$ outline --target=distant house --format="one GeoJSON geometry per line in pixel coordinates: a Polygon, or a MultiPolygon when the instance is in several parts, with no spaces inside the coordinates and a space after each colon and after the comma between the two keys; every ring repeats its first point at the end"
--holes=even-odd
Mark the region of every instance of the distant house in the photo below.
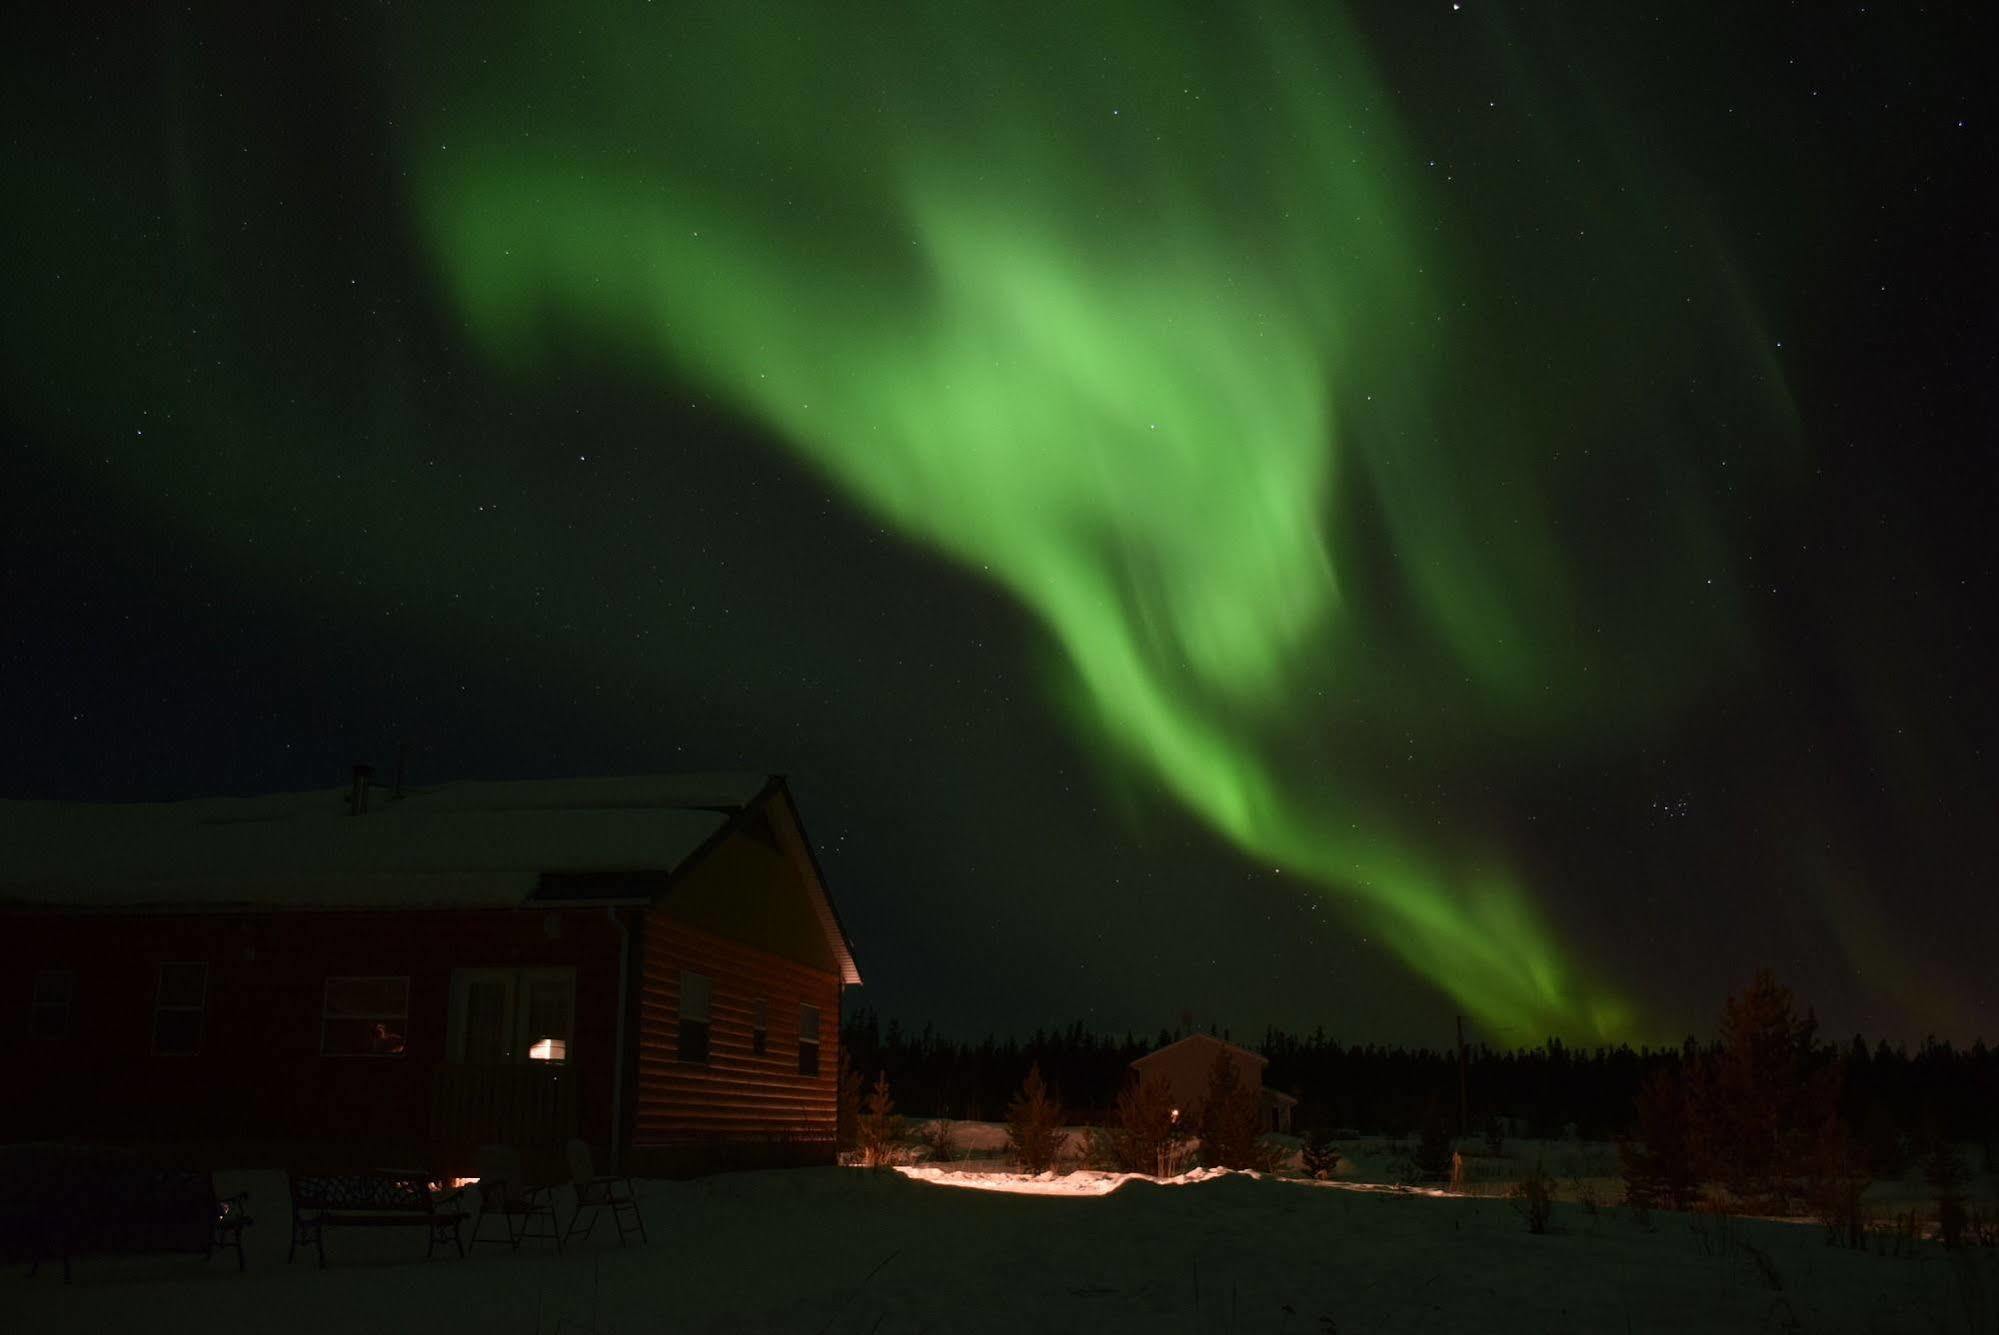
{"type": "Polygon", "coordinates": [[[841,987],[861,981],[788,787],[780,777],[674,776],[539,782],[459,782],[391,797],[358,774],[351,790],[126,806],[0,802],[0,1058],[11,1092],[0,1104],[0,1142],[55,1138],[206,1146],[245,1165],[315,1161],[468,1170],[479,1144],[500,1140],[545,1153],[580,1135],[631,1172],[675,1173],[725,1166],[833,1160],[841,987]]]}
{"type": "Polygon", "coordinates": [[[1289,1133],[1297,1098],[1262,1086],[1265,1057],[1208,1034],[1198,1033],[1162,1047],[1130,1063],[1142,1080],[1164,1080],[1172,1094],[1175,1106],[1189,1116],[1205,1099],[1217,1056],[1224,1054],[1235,1064],[1238,1083],[1260,1090],[1263,1126],[1266,1131],[1289,1133]]]}

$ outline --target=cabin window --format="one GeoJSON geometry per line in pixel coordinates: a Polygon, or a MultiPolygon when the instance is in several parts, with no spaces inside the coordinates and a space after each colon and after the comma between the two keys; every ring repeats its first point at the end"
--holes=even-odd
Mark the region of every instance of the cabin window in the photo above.
{"type": "Polygon", "coordinates": [[[752,1044],[753,1054],[761,1056],[767,1054],[768,1038],[768,999],[762,997],[755,999],[753,1013],[752,1044]]]}
{"type": "Polygon", "coordinates": [[[192,1055],[200,1050],[204,1027],[207,966],[205,962],[170,962],[159,965],[153,1032],[153,1051],[159,1055],[192,1055]]]}
{"type": "Polygon", "coordinates": [[[818,1076],[820,1069],[820,1033],[821,1013],[818,1007],[810,1005],[800,1005],[800,1032],[798,1058],[798,1073],[803,1076],[818,1076]]]}
{"type": "Polygon", "coordinates": [[[524,1062],[566,1064],[574,1037],[575,969],[564,967],[521,969],[460,969],[453,972],[447,1043],[450,1061],[474,1065],[504,1065],[524,1062]]]}
{"type": "Polygon", "coordinates": [[[74,973],[67,971],[43,971],[36,975],[32,997],[29,1037],[39,1040],[61,1039],[68,1036],[74,993],[74,973]]]}
{"type": "Polygon", "coordinates": [[[402,1056],[405,1051],[409,1009],[410,978],[406,977],[366,976],[327,977],[324,990],[322,1021],[322,1054],[337,1056],[402,1056]]]}
{"type": "Polygon", "coordinates": [[[565,1063],[573,1024],[573,981],[568,975],[528,974],[524,977],[523,1014],[527,1058],[531,1061],[565,1063]]]}
{"type": "Polygon", "coordinates": [[[710,1056],[709,1036],[711,980],[705,975],[684,971],[680,975],[678,1042],[678,1060],[684,1063],[708,1064],[710,1056]]]}

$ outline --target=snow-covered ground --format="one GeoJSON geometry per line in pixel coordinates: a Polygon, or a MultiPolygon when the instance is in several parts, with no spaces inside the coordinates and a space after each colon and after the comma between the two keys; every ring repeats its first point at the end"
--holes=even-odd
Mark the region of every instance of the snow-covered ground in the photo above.
{"type": "Polygon", "coordinates": [[[103,1330],[617,1332],[1163,1332],[1634,1332],[1938,1332],[1999,1335],[1999,1266],[1992,1251],[1890,1257],[1826,1248],[1816,1226],[1750,1221],[1717,1224],[1659,1212],[1643,1224],[1626,1211],[1557,1206],[1554,1233],[1531,1236],[1506,1201],[1223,1174],[1168,1186],[1139,1180],[1039,1195],[960,1189],[903,1173],[832,1167],[640,1184],[651,1243],[620,1249],[608,1228],[559,1258],[543,1244],[424,1263],[419,1230],[332,1236],[328,1271],[283,1262],[287,1232],[281,1175],[224,1175],[218,1186],[253,1191],[249,1272],[237,1275],[230,1259],[154,1258],[82,1262],[70,1287],[53,1275],[0,1274],[0,1328],[25,1332],[103,1330]]]}
{"type": "MultiPolygon", "coordinates": [[[[1572,1203],[1590,1200],[1606,1205],[1623,1200],[1624,1188],[1616,1146],[1610,1142],[1564,1139],[1506,1138],[1496,1154],[1489,1152],[1482,1137],[1457,1142],[1465,1155],[1463,1179],[1456,1194],[1499,1198],[1538,1164],[1553,1179],[1555,1199],[1572,1203]]],[[[1342,1159],[1334,1180],[1348,1185],[1408,1185],[1416,1182],[1414,1137],[1355,1136],[1337,1139],[1342,1159]]],[[[974,1174],[1003,1170],[1009,1165],[1005,1127],[996,1123],[952,1122],[950,1126],[952,1157],[942,1165],[947,1171],[974,1174]]],[[[1913,1159],[1900,1177],[1871,1183],[1864,1197],[1871,1216],[1884,1221],[1907,1209],[1934,1217],[1934,1190],[1924,1181],[1922,1162],[1913,1159]]],[[[1973,1208],[1999,1212],[1999,1178],[1977,1145],[1960,1146],[1966,1197],[1973,1208]]],[[[1062,1155],[1065,1167],[1088,1167],[1089,1142],[1086,1128],[1067,1128],[1062,1155]]],[[[1279,1175],[1299,1175],[1302,1136],[1266,1136],[1286,1148],[1279,1175]]],[[[908,1124],[912,1137],[920,1137],[934,1125],[927,1119],[912,1119],[908,1124]]],[[[919,1151],[918,1162],[930,1163],[919,1151]]]]}

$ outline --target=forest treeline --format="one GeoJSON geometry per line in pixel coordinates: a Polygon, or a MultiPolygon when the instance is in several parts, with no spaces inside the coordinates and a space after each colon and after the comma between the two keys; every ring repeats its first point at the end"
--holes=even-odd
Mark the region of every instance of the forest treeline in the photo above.
{"type": "MultiPolygon", "coordinates": [[[[1130,1061],[1191,1032],[1176,1028],[1148,1036],[1096,1033],[1080,1022],[1017,1039],[989,1036],[972,1043],[901,1025],[862,1008],[844,1021],[842,1034],[853,1069],[867,1082],[885,1073],[900,1107],[914,1115],[981,1121],[1002,1119],[1031,1067],[1037,1067],[1074,1122],[1105,1121],[1129,1077],[1130,1061]]],[[[1826,1041],[1807,1012],[1796,1040],[1805,1064],[1837,1073],[1836,1096],[1840,1118],[1877,1172],[1896,1171],[1938,1137],[1999,1144],[1999,1054],[1980,1041],[1964,1048],[1930,1038],[1914,1049],[1867,1040],[1826,1041]]],[[[1511,1137],[1613,1139],[1635,1132],[1639,1091],[1659,1072],[1672,1081],[1719,1057],[1722,1041],[1688,1038],[1679,1048],[1570,1047],[1555,1039],[1533,1049],[1499,1050],[1478,1043],[1467,1049],[1463,1081],[1469,1122],[1458,1134],[1480,1136],[1499,1126],[1511,1137]]],[[[1412,1136],[1427,1122],[1459,1120],[1460,1069],[1456,1050],[1345,1044],[1321,1030],[1303,1035],[1270,1028],[1253,1040],[1218,1034],[1266,1057],[1265,1085],[1297,1096],[1296,1129],[1330,1128],[1373,1135],[1412,1136]]]]}

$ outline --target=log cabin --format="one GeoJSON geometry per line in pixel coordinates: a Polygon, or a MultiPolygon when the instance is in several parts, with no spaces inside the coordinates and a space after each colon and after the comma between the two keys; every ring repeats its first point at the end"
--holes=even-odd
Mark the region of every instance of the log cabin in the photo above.
{"type": "Polygon", "coordinates": [[[834,1160],[841,990],[861,979],[789,787],[780,776],[679,776],[450,784],[388,793],[360,766],[350,787],[277,796],[111,805],[0,801],[0,1056],[13,1091],[0,1107],[0,1143],[45,1139],[187,1147],[233,1165],[419,1166],[469,1174],[479,1144],[501,1142],[554,1163],[567,1139],[580,1136],[626,1173],[665,1175],[834,1160]]]}

